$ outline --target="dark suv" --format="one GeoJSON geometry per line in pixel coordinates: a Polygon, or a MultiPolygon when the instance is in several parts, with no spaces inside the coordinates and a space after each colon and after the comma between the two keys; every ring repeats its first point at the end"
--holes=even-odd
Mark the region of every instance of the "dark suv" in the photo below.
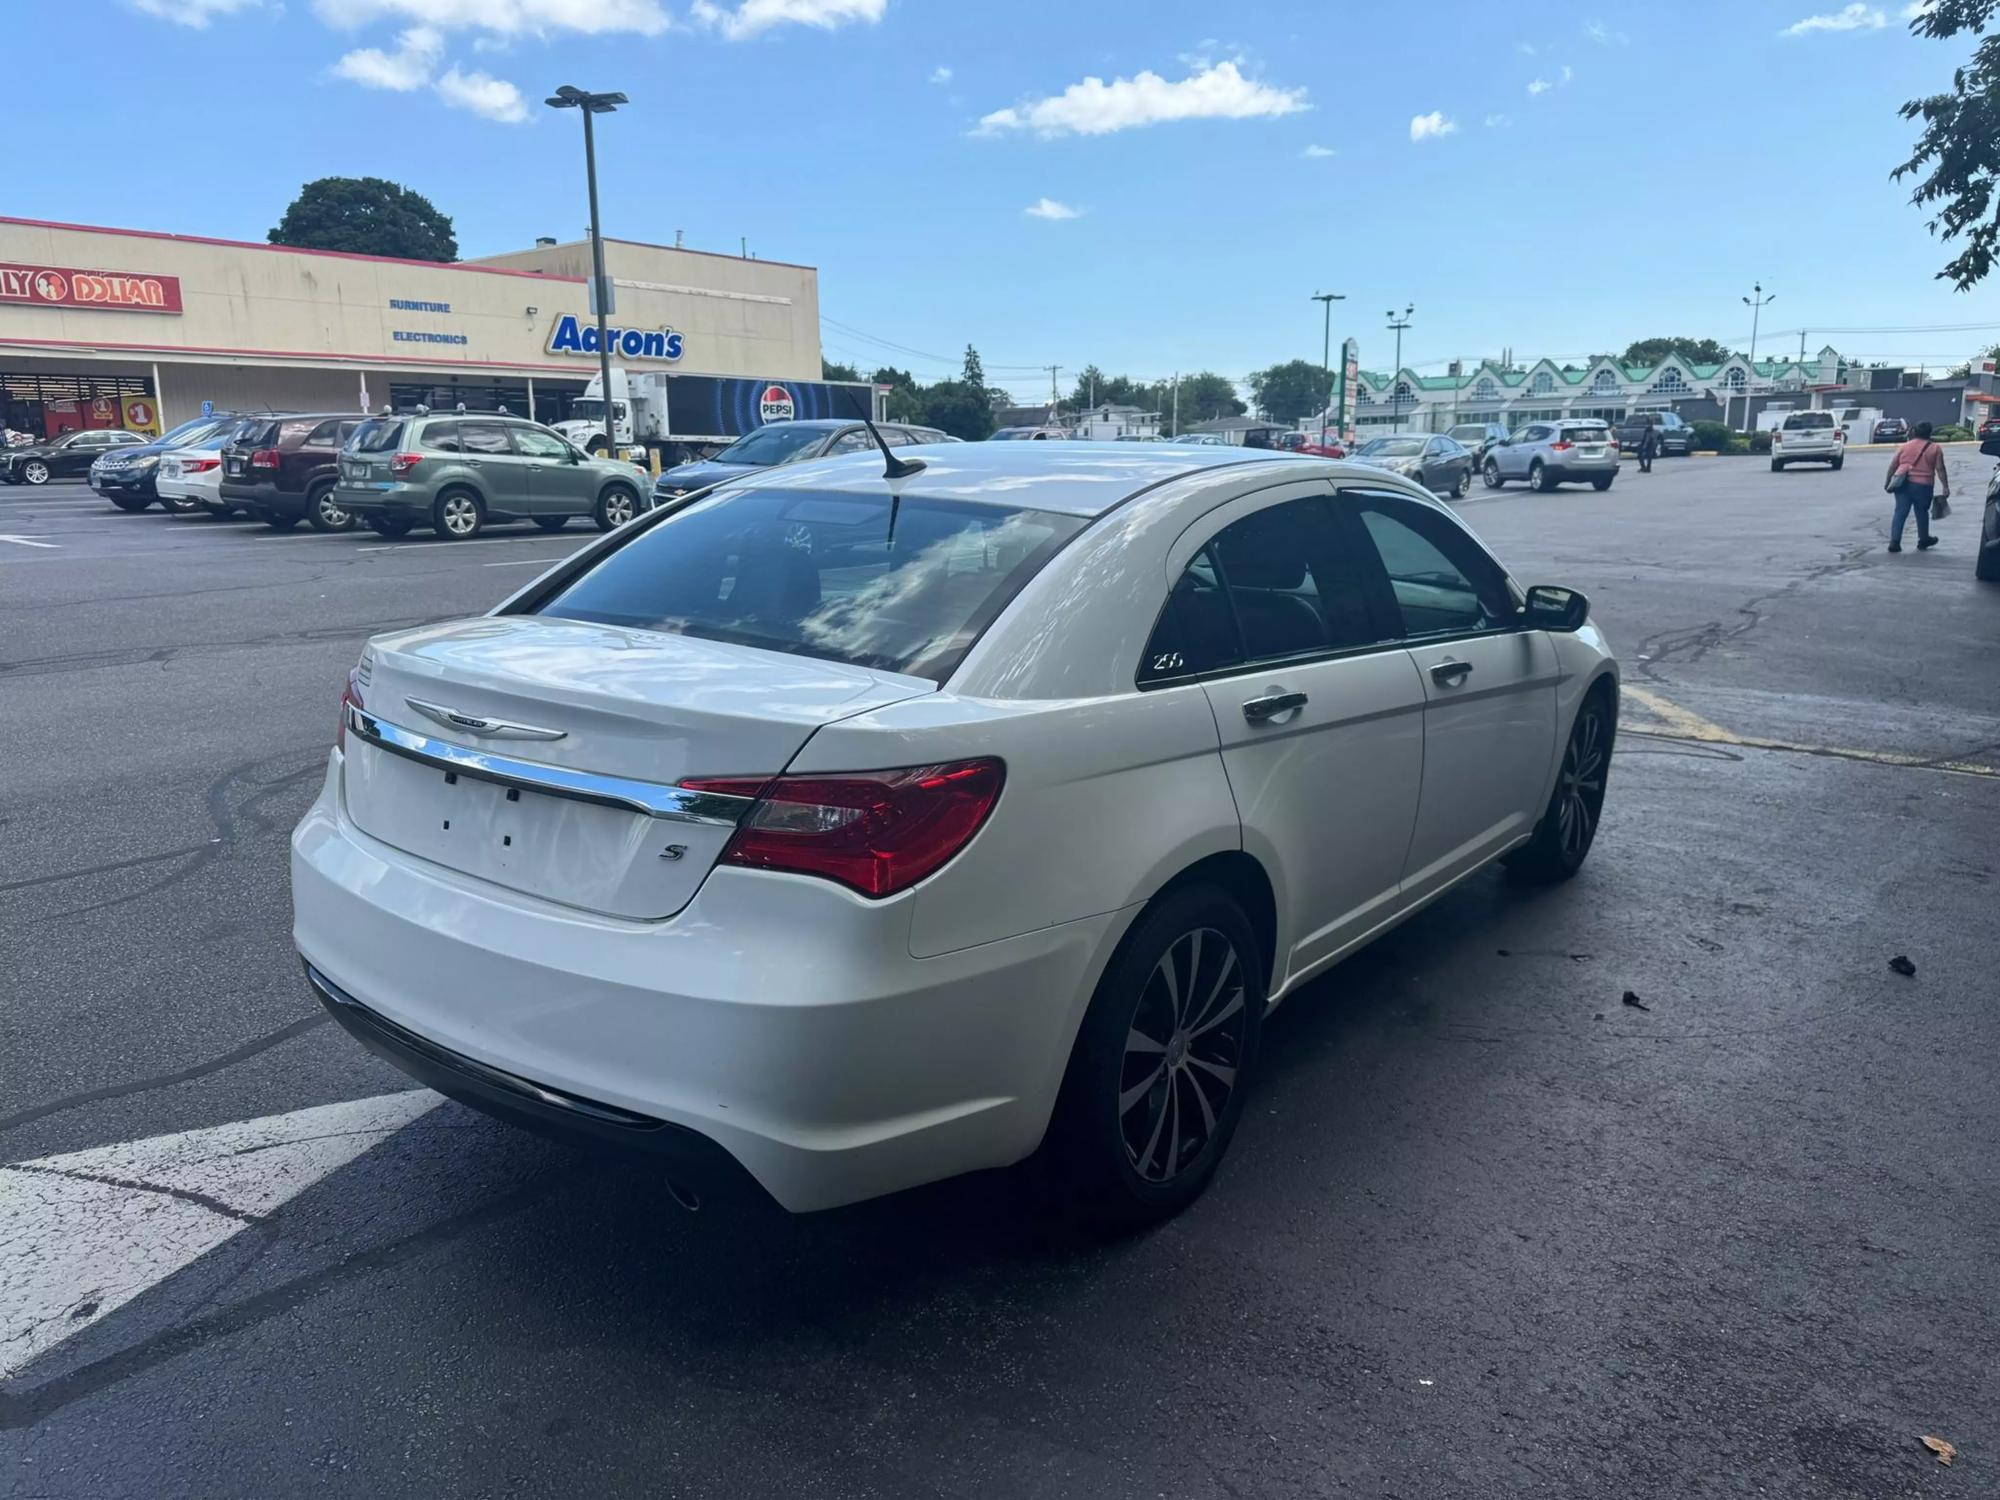
{"type": "Polygon", "coordinates": [[[1616,425],[1614,431],[1621,452],[1636,452],[1647,425],[1658,428],[1659,452],[1661,456],[1676,455],[1685,456],[1693,451],[1693,428],[1676,413],[1669,411],[1634,412],[1616,425]]]}
{"type": "Polygon", "coordinates": [[[246,423],[221,451],[223,466],[219,497],[225,505],[241,507],[276,530],[288,530],[304,518],[316,530],[335,533],[355,526],[355,517],[333,502],[334,490],[339,477],[338,450],[365,418],[354,413],[282,414],[246,423]]]}

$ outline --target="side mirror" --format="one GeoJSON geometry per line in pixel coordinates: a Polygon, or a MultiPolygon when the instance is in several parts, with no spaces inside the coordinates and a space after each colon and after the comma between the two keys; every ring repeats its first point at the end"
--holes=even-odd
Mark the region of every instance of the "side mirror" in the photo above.
{"type": "Polygon", "coordinates": [[[1589,600],[1583,593],[1563,586],[1537,585],[1528,589],[1522,614],[1527,624],[1541,629],[1566,633],[1575,632],[1585,624],[1589,615],[1589,600]]]}

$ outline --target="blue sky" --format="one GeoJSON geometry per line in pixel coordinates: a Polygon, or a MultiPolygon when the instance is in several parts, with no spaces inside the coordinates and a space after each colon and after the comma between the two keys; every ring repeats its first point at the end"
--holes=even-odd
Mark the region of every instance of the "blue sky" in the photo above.
{"type": "Polygon", "coordinates": [[[994,379],[1025,397],[1048,386],[1033,366],[1097,364],[1145,378],[1207,367],[1234,376],[1283,358],[1320,356],[1319,289],[1344,292],[1335,332],[1357,334],[1368,367],[1392,362],[1383,310],[1416,303],[1404,363],[1425,367],[1488,354],[1580,356],[1659,332],[1747,339],[1751,282],[1775,291],[1759,353],[1808,341],[1868,357],[1949,363],[2000,337],[2000,284],[1959,295],[1932,277],[1948,256],[1888,176],[1915,134],[1894,112],[1901,100],[1943,88],[1967,48],[1908,37],[1902,0],[1660,0],[1642,5],[1445,0],[1390,6],[1335,0],[978,5],[920,0],[82,0],[22,6],[9,18],[12,56],[73,59],[69,66],[11,70],[13,118],[53,125],[10,174],[9,213],[260,240],[304,179],[377,174],[417,187],[454,218],[463,254],[495,253],[585,225],[577,119],[539,102],[556,83],[626,91],[633,103],[600,125],[600,179],[607,234],[760,254],[819,266],[828,356],[942,375],[971,341],[994,379]],[[82,52],[78,22],[117,34],[82,52]]]}

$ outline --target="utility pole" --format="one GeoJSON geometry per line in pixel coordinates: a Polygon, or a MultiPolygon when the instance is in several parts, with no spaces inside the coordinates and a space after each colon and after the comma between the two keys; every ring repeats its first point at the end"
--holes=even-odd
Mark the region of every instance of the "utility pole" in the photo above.
{"type": "Polygon", "coordinates": [[[1411,324],[1410,320],[1414,312],[1414,304],[1408,304],[1400,316],[1392,308],[1385,315],[1388,319],[1387,328],[1396,334],[1395,355],[1395,371],[1392,375],[1392,431],[1400,432],[1401,353],[1402,334],[1411,324]]]}
{"type": "Polygon", "coordinates": [[[1060,402],[1058,387],[1058,377],[1061,366],[1053,365],[1046,367],[1051,377],[1051,403],[1052,407],[1060,402]]]}
{"type": "MultiPolygon", "coordinates": [[[[1761,308],[1775,299],[1775,293],[1765,295],[1760,283],[1753,283],[1753,297],[1742,297],[1742,301],[1753,308],[1753,332],[1750,346],[1749,359],[1752,381],[1757,377],[1755,358],[1761,308]]],[[[1743,430],[1748,430],[1751,423],[1750,388],[1745,386],[1743,430]]]]}
{"type": "Polygon", "coordinates": [[[544,102],[554,109],[578,108],[583,118],[593,266],[592,299],[595,305],[606,457],[615,456],[617,450],[614,417],[615,408],[609,348],[606,332],[613,286],[605,273],[594,156],[593,116],[598,113],[608,113],[629,102],[622,92],[590,93],[565,84],[544,102]]]}
{"type": "Polygon", "coordinates": [[[1344,300],[1344,294],[1314,293],[1312,299],[1321,303],[1323,307],[1323,373],[1327,383],[1326,400],[1322,407],[1322,417],[1320,427],[1320,447],[1326,446],[1327,420],[1327,408],[1333,402],[1333,381],[1330,360],[1330,322],[1331,306],[1334,301],[1344,300]]]}
{"type": "Polygon", "coordinates": [[[1177,370],[1173,377],[1172,402],[1172,417],[1170,427],[1170,437],[1178,437],[1178,391],[1179,375],[1177,370]]]}

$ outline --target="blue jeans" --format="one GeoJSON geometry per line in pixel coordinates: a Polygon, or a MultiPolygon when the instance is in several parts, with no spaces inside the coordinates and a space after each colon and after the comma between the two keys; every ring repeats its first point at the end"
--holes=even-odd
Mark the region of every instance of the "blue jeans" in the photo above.
{"type": "Polygon", "coordinates": [[[1891,529],[1891,545],[1901,546],[1907,516],[1914,514],[1920,542],[1929,540],[1931,534],[1929,524],[1934,485],[1906,481],[1902,487],[1894,492],[1894,510],[1891,529]]]}

